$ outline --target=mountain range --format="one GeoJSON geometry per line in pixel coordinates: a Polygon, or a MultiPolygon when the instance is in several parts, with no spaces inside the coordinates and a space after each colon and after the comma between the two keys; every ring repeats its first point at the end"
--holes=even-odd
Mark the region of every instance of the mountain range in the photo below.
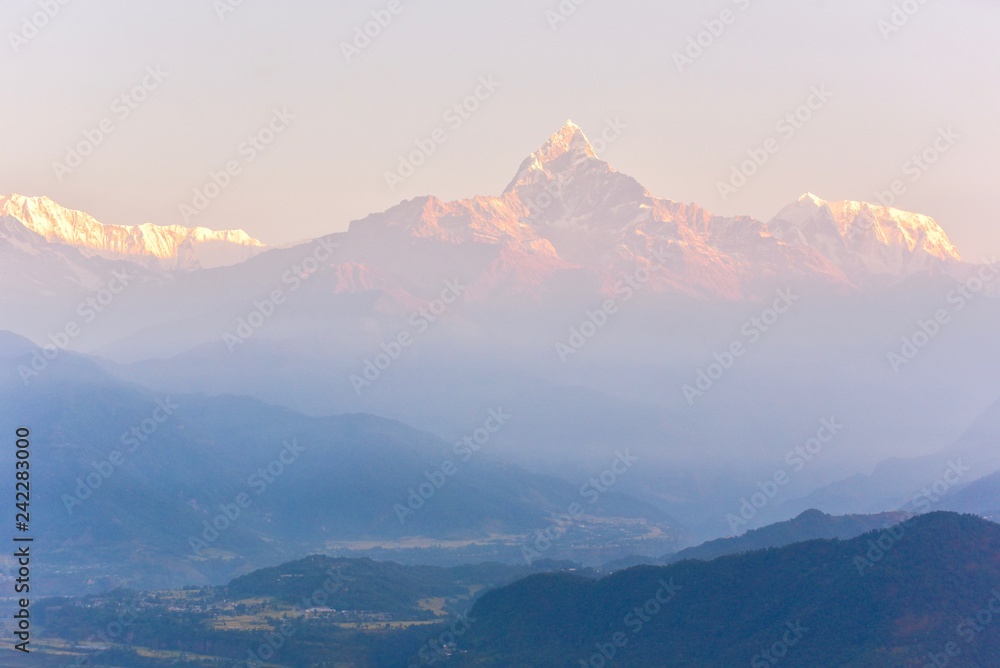
{"type": "Polygon", "coordinates": [[[68,246],[78,250],[86,257],[100,257],[112,260],[126,260],[147,266],[171,270],[190,270],[235,264],[245,260],[264,249],[264,245],[241,230],[215,231],[204,228],[189,228],[181,226],[159,226],[151,224],[124,226],[102,224],[86,213],[67,209],[46,197],[28,197],[15,194],[0,197],[0,217],[13,219],[48,243],[68,246]]]}
{"type": "MultiPolygon", "coordinates": [[[[453,444],[479,427],[487,411],[501,405],[516,417],[487,448],[489,456],[519,469],[515,479],[495,480],[497,490],[518,489],[547,498],[542,514],[522,506],[507,523],[485,511],[461,525],[471,533],[536,527],[583,482],[601,473],[626,449],[643,462],[617,478],[613,491],[630,500],[611,515],[659,523],[670,541],[679,525],[691,530],[687,543],[732,534],[724,519],[779,471],[796,473],[746,528],[792,519],[810,507],[836,513],[895,511],[939,476],[943,452],[969,453],[961,439],[980,421],[968,483],[997,471],[1000,461],[990,453],[1000,360],[993,352],[1000,318],[993,279],[980,278],[978,291],[968,279],[997,269],[965,262],[940,226],[929,217],[861,202],[827,202],[807,193],[767,221],[714,215],[698,206],[654,197],[637,181],[601,160],[581,129],[569,122],[528,156],[499,195],[448,202],[424,196],[350,223],[346,230],[288,247],[267,247],[244,232],[215,232],[175,227],[105,225],[44,198],[0,198],[0,328],[27,338],[58,358],[55,363],[19,338],[7,358],[5,400],[31,396],[39,404],[18,403],[28,415],[44,416],[49,391],[69,406],[85,400],[52,386],[64,363],[98,373],[135,417],[159,396],[196,397],[194,403],[253,416],[275,410],[306,430],[340,429],[352,414],[374,415],[453,444]],[[788,459],[831,415],[846,427],[814,462],[790,469],[788,459]],[[911,349],[902,368],[887,360],[911,349]]],[[[106,437],[90,425],[76,461],[97,457],[106,437]]],[[[150,511],[141,531],[165,531],[153,507],[137,503],[112,513],[150,511]]],[[[205,407],[198,431],[217,434],[224,429],[205,407]]],[[[265,544],[273,537],[266,524],[255,524],[247,540],[265,544]]],[[[422,533],[439,540],[450,538],[427,517],[422,533]]],[[[230,457],[239,445],[230,438],[212,437],[230,457]]],[[[343,533],[353,541],[365,538],[359,525],[343,533]]],[[[149,464],[180,476],[170,461],[149,464]]],[[[591,554],[594,563],[627,555],[591,554]]]]}
{"type": "MultiPolygon", "coordinates": [[[[623,274],[641,269],[654,270],[651,289],[715,298],[744,299],[752,297],[759,283],[774,275],[797,274],[846,288],[880,276],[900,278],[919,272],[952,270],[962,259],[942,228],[930,217],[861,202],[827,202],[809,193],[787,207],[767,223],[747,217],[719,217],[694,204],[682,204],[653,196],[639,182],[600,159],[581,129],[570,121],[529,156],[501,195],[445,202],[431,196],[415,199],[351,224],[348,232],[335,235],[346,251],[336,264],[357,267],[363,286],[389,279],[398,288],[428,278],[426,264],[407,260],[406,249],[435,247],[441,255],[461,248],[463,258],[474,265],[478,280],[469,295],[484,297],[498,290],[518,294],[536,293],[562,272],[584,271],[610,293],[623,274]]],[[[47,197],[0,196],[0,217],[10,217],[48,242],[77,248],[84,256],[129,261],[160,269],[188,270],[238,264],[267,249],[242,230],[219,231],[147,224],[127,227],[101,224],[85,213],[64,208],[47,197]]]]}
{"type": "Polygon", "coordinates": [[[90,327],[77,343],[81,351],[143,338],[129,357],[175,355],[207,342],[205,334],[186,331],[180,342],[163,342],[178,321],[190,321],[220,310],[238,308],[299,279],[309,278],[328,295],[358,295],[378,313],[408,311],[429,303],[450,279],[466,284],[460,303],[487,305],[494,314],[513,301],[529,305],[588,295],[595,299],[630,299],[636,294],[715,301],[759,302],[790,281],[844,295],[922,277],[967,278],[975,267],[965,263],[943,229],[930,217],[863,202],[828,202],[807,193],[766,222],[743,216],[717,216],[699,206],[655,197],[637,181],[599,158],[581,128],[569,121],[524,161],[502,194],[447,202],[424,196],[350,223],[346,231],[284,249],[271,249],[241,230],[217,231],[176,226],[102,224],[86,213],[68,209],[45,197],[0,196],[0,250],[5,291],[0,300],[0,327],[42,340],[73,306],[107,284],[116,265],[134,273],[142,290],[123,299],[128,305],[112,324],[90,327]],[[148,334],[164,329],[158,340],[148,334]]]}
{"type": "MultiPolygon", "coordinates": [[[[50,361],[46,373],[26,387],[13,369],[41,353],[31,342],[8,333],[0,333],[0,426],[30,425],[35,443],[33,485],[48,492],[37,496],[32,508],[38,538],[48,544],[48,560],[37,568],[47,593],[101,590],[116,586],[166,587],[220,582],[242,572],[320,551],[361,551],[377,547],[478,549],[482,556],[524,563],[523,548],[534,543],[536,533],[558,528],[562,540],[543,557],[569,554],[582,559],[650,546],[671,547],[683,539],[682,529],[665,512],[616,492],[589,499],[578,484],[529,472],[464,443],[452,444],[392,421],[365,415],[311,417],[237,396],[162,395],[113,378],[90,360],[67,352],[50,361]],[[570,524],[565,518],[576,503],[581,506],[570,524]]],[[[489,415],[502,426],[505,410],[499,405],[489,415]]],[[[0,461],[13,467],[13,452],[6,451],[0,461]]]]}

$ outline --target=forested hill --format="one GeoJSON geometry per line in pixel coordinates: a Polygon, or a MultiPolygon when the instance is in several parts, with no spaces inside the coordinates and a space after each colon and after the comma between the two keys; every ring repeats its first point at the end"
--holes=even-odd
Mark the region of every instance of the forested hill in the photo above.
{"type": "Polygon", "coordinates": [[[566,573],[536,575],[482,596],[471,612],[476,622],[453,665],[550,668],[587,666],[725,668],[735,666],[848,667],[1000,666],[1000,618],[989,609],[1000,611],[1000,526],[974,516],[933,512],[892,528],[874,531],[850,540],[818,540],[704,562],[686,561],[663,567],[635,567],[596,581],[566,573]]]}

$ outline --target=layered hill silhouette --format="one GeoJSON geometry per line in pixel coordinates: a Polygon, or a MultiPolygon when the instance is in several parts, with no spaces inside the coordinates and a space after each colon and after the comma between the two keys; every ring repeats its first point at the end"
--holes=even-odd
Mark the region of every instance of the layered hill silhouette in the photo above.
{"type": "MultiPolygon", "coordinates": [[[[592,527],[604,531],[617,523],[626,534],[635,534],[636,522],[660,529],[669,541],[680,535],[667,514],[621,494],[608,494],[591,506],[580,494],[579,485],[524,470],[462,444],[464,449],[396,422],[362,414],[316,418],[236,396],[173,395],[157,393],[114,379],[88,359],[66,352],[49,361],[27,340],[6,333],[0,336],[0,415],[11,434],[17,426],[30,425],[34,444],[33,484],[47,493],[39,494],[31,510],[41,539],[49,546],[50,585],[75,591],[88,578],[102,588],[124,585],[149,587],[218,582],[240,572],[358,541],[359,545],[395,544],[410,537],[416,546],[494,542],[515,561],[532,532],[546,529],[575,502],[585,503],[592,527]],[[38,377],[25,385],[16,369],[43,359],[38,377]]],[[[503,406],[496,406],[494,425],[503,419],[503,406]]],[[[13,451],[6,451],[2,459],[13,467],[13,451]]]]}
{"type": "Polygon", "coordinates": [[[567,574],[536,575],[483,596],[470,613],[476,622],[450,666],[528,666],[550,668],[605,664],[636,667],[802,666],[903,667],[932,665],[993,666],[1000,655],[1000,630],[993,610],[1000,609],[1000,527],[977,517],[934,512],[893,528],[871,532],[849,541],[819,540],[704,562],[686,561],[664,567],[636,567],[596,581],[567,574]]]}
{"type": "Polygon", "coordinates": [[[872,515],[833,516],[815,509],[811,509],[790,520],[747,531],[741,535],[713,540],[653,560],[636,557],[606,564],[603,570],[619,570],[629,566],[655,564],[670,564],[690,559],[708,561],[723,556],[785,546],[796,543],[819,539],[834,539],[847,540],[876,529],[882,529],[902,522],[910,517],[910,513],[890,512],[872,515]]]}

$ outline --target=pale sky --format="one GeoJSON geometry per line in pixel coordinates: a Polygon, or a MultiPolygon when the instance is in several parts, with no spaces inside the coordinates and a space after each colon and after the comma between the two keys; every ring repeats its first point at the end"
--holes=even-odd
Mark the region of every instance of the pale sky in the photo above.
{"type": "Polygon", "coordinates": [[[558,10],[560,0],[398,0],[400,11],[349,64],[340,46],[390,0],[344,2],[237,0],[8,0],[0,6],[0,84],[8,96],[0,120],[0,193],[42,194],[113,224],[183,224],[180,207],[232,160],[240,172],[191,223],[216,228],[240,227],[269,243],[285,243],[345,229],[350,221],[415,196],[433,194],[446,199],[501,192],[524,158],[571,117],[594,138],[616,117],[628,127],[601,155],[661,197],[699,204],[718,214],[750,214],[766,220],[807,190],[827,199],[872,199],[899,178],[906,186],[896,205],[936,217],[970,261],[1000,250],[1000,229],[995,215],[1000,153],[1000,40],[1000,4],[993,0],[929,0],[896,32],[884,38],[878,22],[892,17],[893,0],[584,0],[554,31],[545,12],[558,10]],[[741,190],[724,202],[716,187],[747,154],[773,137],[779,148],[741,190]],[[393,192],[384,175],[438,127],[447,141],[393,192]],[[725,9],[730,24],[680,73],[673,56],[725,9]],[[834,93],[791,137],[777,130],[776,121],[805,102],[816,85],[834,93]],[[501,85],[459,124],[445,110],[476,91],[480,77],[492,78],[501,85]],[[915,171],[906,162],[948,128],[958,136],[935,164],[915,171]],[[66,163],[67,147],[85,141],[87,130],[101,144],[73,170],[58,177],[53,162],[66,163]],[[240,144],[272,123],[274,109],[287,109],[295,118],[275,123],[274,142],[260,150],[240,144]],[[133,109],[115,100],[142,83],[150,66],[167,73],[159,83],[150,77],[133,109]],[[36,34],[24,22],[50,4],[59,9],[36,34]],[[216,5],[240,5],[220,19],[216,5]]]}

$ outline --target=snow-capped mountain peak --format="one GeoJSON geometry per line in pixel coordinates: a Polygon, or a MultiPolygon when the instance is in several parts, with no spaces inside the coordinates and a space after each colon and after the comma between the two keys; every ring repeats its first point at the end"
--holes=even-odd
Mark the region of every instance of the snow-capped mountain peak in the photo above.
{"type": "Polygon", "coordinates": [[[850,273],[863,270],[870,273],[902,276],[934,268],[944,263],[961,262],[961,256],[943,229],[929,216],[865,202],[853,201],[829,202],[808,192],[779,213],[768,225],[773,234],[787,243],[810,245],[818,249],[850,273]]]}
{"type": "MultiPolygon", "coordinates": [[[[341,250],[336,285],[361,290],[396,282],[396,293],[439,282],[457,274],[481,277],[470,294],[484,299],[502,289],[510,294],[543,294],[550,282],[572,271],[611,295],[623,277],[648,272],[647,291],[731,299],[755,298],[777,278],[803,277],[843,291],[890,283],[920,273],[950,273],[964,264],[947,235],[931,217],[862,202],[830,202],[806,192],[768,223],[751,218],[717,216],[695,204],[684,204],[654,196],[641,183],[600,159],[581,128],[569,120],[523,162],[513,181],[502,194],[447,202],[434,197],[416,198],[351,223],[347,231],[336,235],[341,250]]],[[[262,251],[264,246],[241,230],[215,231],[202,228],[104,225],[85,213],[65,209],[48,198],[0,197],[0,219],[7,215],[8,230],[0,229],[0,251],[31,253],[41,245],[51,252],[74,251],[71,260],[99,258],[138,262],[155,269],[214,267],[236,264],[262,251]]]]}
{"type": "MultiPolygon", "coordinates": [[[[745,299],[777,276],[810,277],[837,289],[852,290],[874,279],[892,281],[921,272],[947,271],[961,260],[940,226],[928,217],[860,202],[829,202],[812,193],[805,193],[768,224],[751,218],[716,216],[694,204],[683,204],[654,196],[639,182],[600,159],[582,129],[570,120],[528,156],[503,194],[445,203],[433,197],[411,200],[352,225],[346,240],[364,238],[366,244],[388,248],[395,242],[408,258],[414,242],[442,241],[460,256],[495,252],[500,256],[488,272],[497,286],[512,275],[536,288],[548,277],[571,266],[594,273],[603,290],[610,291],[624,273],[650,271],[649,291],[670,291],[732,299],[745,299]]],[[[394,254],[387,264],[400,267],[410,261],[394,254]]]]}
{"type": "Polygon", "coordinates": [[[571,120],[567,120],[560,130],[553,134],[533,156],[539,162],[544,165],[568,153],[585,155],[592,158],[598,158],[592,145],[582,129],[571,120]]]}
{"type": "Polygon", "coordinates": [[[539,176],[551,178],[552,174],[576,167],[591,161],[601,162],[592,145],[581,128],[571,120],[567,120],[565,124],[544,143],[541,147],[526,158],[519,168],[516,175],[504,192],[509,192],[520,186],[536,182],[539,176]]]}
{"type": "Polygon", "coordinates": [[[114,260],[126,259],[159,268],[178,269],[207,268],[232,265],[243,261],[265,249],[263,244],[241,230],[216,231],[205,228],[189,228],[181,226],[159,226],[148,223],[130,226],[107,225],[82,212],[65,208],[47,197],[30,197],[15,194],[0,197],[0,216],[8,216],[17,220],[26,228],[48,241],[74,247],[86,256],[98,256],[114,260]]]}

